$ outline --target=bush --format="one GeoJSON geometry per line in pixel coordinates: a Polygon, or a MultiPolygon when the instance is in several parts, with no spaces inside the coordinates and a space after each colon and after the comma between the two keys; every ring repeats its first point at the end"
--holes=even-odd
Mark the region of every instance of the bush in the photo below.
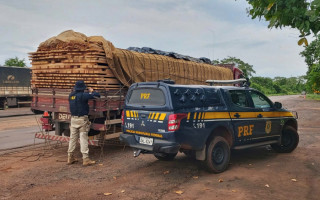
{"type": "Polygon", "coordinates": [[[300,76],[302,77],[292,77],[288,78],[282,77],[276,77],[273,79],[266,77],[253,77],[250,79],[251,83],[251,87],[256,89],[267,95],[275,95],[294,94],[298,94],[305,90],[305,77],[300,76]]]}

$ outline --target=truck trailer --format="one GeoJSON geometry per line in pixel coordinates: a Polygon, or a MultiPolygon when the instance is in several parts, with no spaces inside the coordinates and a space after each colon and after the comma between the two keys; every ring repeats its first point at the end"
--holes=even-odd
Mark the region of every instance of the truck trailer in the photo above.
{"type": "Polygon", "coordinates": [[[143,53],[127,49],[121,49],[114,47],[112,43],[99,36],[94,36],[88,37],[83,34],[69,30],[47,40],[40,44],[36,52],[30,53],[30,58],[32,66],[32,77],[31,82],[33,94],[33,98],[31,106],[33,110],[44,111],[46,116],[41,119],[44,131],[55,131],[55,135],[37,133],[36,137],[54,140],[69,141],[69,126],[71,117],[69,107],[68,96],[73,89],[74,85],[77,80],[84,80],[87,86],[92,88],[100,93],[101,98],[89,101],[90,110],[89,113],[89,118],[91,122],[91,129],[88,136],[92,136],[88,144],[97,145],[103,145],[105,141],[112,142],[118,139],[121,132],[121,113],[123,109],[125,96],[128,88],[131,84],[135,83],[168,79],[173,80],[177,83],[186,85],[195,84],[206,84],[205,81],[209,79],[226,80],[242,78],[242,71],[232,65],[218,66],[205,63],[200,60],[194,60],[187,57],[177,58],[179,54],[171,53],[167,55],[161,55],[153,53],[143,53]]]}
{"type": "Polygon", "coordinates": [[[30,104],[31,102],[32,95],[30,83],[31,77],[31,69],[26,67],[12,67],[0,66],[0,109],[6,109],[7,107],[14,106],[18,106],[22,104],[30,104]]]}

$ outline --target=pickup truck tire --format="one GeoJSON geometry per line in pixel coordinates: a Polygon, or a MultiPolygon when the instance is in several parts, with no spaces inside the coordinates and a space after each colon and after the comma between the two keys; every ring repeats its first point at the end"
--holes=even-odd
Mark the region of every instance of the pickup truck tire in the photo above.
{"type": "Polygon", "coordinates": [[[170,161],[174,159],[177,154],[178,153],[154,153],[154,156],[158,159],[164,161],[170,161]]]}
{"type": "Polygon", "coordinates": [[[281,153],[289,153],[293,151],[297,146],[299,142],[299,136],[297,132],[293,127],[288,126],[286,127],[285,127],[282,133],[281,142],[281,144],[272,144],[271,146],[276,152],[281,153]]]}
{"type": "Polygon", "coordinates": [[[206,164],[209,171],[215,173],[220,173],[224,171],[225,171],[228,166],[230,158],[230,147],[227,141],[227,140],[220,136],[216,136],[211,139],[211,140],[207,149],[206,160],[206,164]]]}

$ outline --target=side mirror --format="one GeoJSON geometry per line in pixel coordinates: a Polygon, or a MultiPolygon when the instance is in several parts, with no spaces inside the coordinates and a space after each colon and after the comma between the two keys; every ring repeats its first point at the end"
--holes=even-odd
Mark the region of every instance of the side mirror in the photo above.
{"type": "Polygon", "coordinates": [[[281,109],[282,108],[282,104],[280,102],[276,102],[275,101],[274,106],[276,109],[281,109]]]}

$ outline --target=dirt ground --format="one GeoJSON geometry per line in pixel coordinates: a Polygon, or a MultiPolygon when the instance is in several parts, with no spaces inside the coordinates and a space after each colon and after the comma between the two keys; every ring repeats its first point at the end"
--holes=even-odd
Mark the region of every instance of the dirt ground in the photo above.
{"type": "MultiPolygon", "coordinates": [[[[232,152],[230,164],[226,172],[218,174],[211,174],[206,171],[201,162],[188,158],[183,154],[178,154],[175,160],[167,162],[158,160],[152,155],[144,155],[134,158],[130,148],[121,146],[105,146],[102,158],[100,156],[100,148],[90,148],[90,153],[92,158],[100,161],[95,166],[83,167],[80,162],[70,166],[66,164],[67,152],[67,144],[46,146],[45,149],[41,147],[20,150],[16,152],[0,156],[0,199],[145,199],[288,199],[319,199],[320,193],[320,101],[307,100],[298,96],[287,96],[285,97],[271,97],[275,101],[281,101],[284,107],[297,111],[299,115],[299,126],[300,142],[296,150],[289,154],[279,154],[275,152],[268,146],[232,152]]],[[[23,118],[22,126],[27,126],[27,119],[23,118]]],[[[9,128],[2,124],[0,130],[9,128]]],[[[81,162],[81,153],[77,154],[81,162]]],[[[31,117],[29,123],[34,123],[31,117]]]]}

